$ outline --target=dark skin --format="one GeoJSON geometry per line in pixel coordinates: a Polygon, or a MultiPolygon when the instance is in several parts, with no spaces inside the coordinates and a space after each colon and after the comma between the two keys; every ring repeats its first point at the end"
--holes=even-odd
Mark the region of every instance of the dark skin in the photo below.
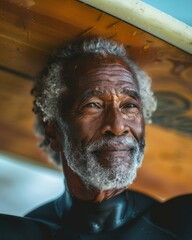
{"type": "MultiPolygon", "coordinates": [[[[70,62],[68,67],[70,78],[70,83],[69,88],[73,91],[69,91],[68,100],[68,109],[64,108],[63,120],[67,123],[69,130],[73,146],[80,142],[85,146],[93,141],[105,138],[110,138],[122,136],[129,136],[133,138],[139,143],[144,137],[145,128],[141,102],[139,94],[139,88],[137,83],[127,64],[120,59],[114,56],[103,57],[91,56],[80,57],[70,62]]],[[[67,165],[65,157],[62,147],[64,133],[60,133],[54,128],[52,124],[48,124],[46,131],[56,136],[51,138],[51,147],[55,150],[61,152],[64,173],[66,178],[68,190],[73,195],[83,200],[103,201],[125,190],[125,188],[119,189],[114,189],[102,191],[86,185],[80,179],[67,165]]],[[[119,146],[115,146],[111,148],[107,148],[95,153],[97,156],[101,165],[106,168],[110,168],[112,163],[108,161],[108,157],[119,157],[123,160],[128,153],[129,155],[129,149],[119,146]]],[[[62,100],[61,105],[62,108],[62,100]]]]}

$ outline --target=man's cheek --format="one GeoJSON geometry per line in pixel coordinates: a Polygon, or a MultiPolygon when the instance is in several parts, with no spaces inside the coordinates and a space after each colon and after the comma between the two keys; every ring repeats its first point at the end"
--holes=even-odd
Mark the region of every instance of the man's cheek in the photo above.
{"type": "Polygon", "coordinates": [[[75,121],[73,125],[71,126],[72,128],[74,137],[77,138],[84,140],[87,139],[87,141],[88,141],[94,137],[96,133],[98,133],[99,126],[98,121],[100,119],[92,118],[85,117],[80,119],[79,119],[75,121]]]}
{"type": "Polygon", "coordinates": [[[139,140],[142,139],[145,135],[145,125],[143,119],[139,118],[141,119],[137,119],[136,121],[130,121],[129,124],[130,129],[133,135],[137,140],[137,141],[141,141],[139,140]]]}

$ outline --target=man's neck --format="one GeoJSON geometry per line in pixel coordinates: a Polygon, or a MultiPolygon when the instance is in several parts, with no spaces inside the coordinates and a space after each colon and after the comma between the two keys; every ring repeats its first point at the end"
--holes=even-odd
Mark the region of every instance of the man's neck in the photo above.
{"type": "Polygon", "coordinates": [[[99,192],[95,197],[94,201],[97,202],[102,202],[111,198],[117,195],[118,195],[124,191],[126,190],[124,189],[111,189],[109,190],[104,190],[99,192]]]}

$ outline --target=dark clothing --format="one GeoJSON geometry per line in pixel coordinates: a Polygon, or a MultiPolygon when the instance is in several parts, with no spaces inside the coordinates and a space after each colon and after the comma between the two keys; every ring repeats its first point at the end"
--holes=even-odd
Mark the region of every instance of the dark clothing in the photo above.
{"type": "Polygon", "coordinates": [[[14,239],[19,240],[28,240],[32,239],[37,240],[41,239],[50,240],[74,240],[78,239],[87,240],[175,240],[192,240],[192,195],[187,195],[175,198],[167,202],[162,204],[156,201],[151,198],[139,193],[131,191],[127,191],[101,203],[97,203],[84,201],[71,197],[66,190],[63,195],[57,199],[36,209],[22,218],[4,215],[0,215],[0,240],[10,240],[14,239]]]}

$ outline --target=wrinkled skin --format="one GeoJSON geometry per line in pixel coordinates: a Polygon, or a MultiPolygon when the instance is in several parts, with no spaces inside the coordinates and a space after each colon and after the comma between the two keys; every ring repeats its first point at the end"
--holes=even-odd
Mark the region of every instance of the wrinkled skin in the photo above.
{"type": "MultiPolygon", "coordinates": [[[[118,58],[113,56],[104,57],[90,56],[85,57],[80,57],[70,62],[68,67],[69,73],[68,80],[70,77],[69,88],[69,95],[60,101],[60,108],[63,120],[67,126],[69,133],[72,147],[80,143],[85,146],[95,141],[105,138],[111,139],[115,137],[128,136],[134,139],[140,144],[144,138],[144,121],[138,85],[127,64],[118,58]]],[[[65,138],[65,132],[60,133],[56,132],[56,137],[51,140],[51,145],[54,150],[61,152],[63,167],[69,191],[75,196],[84,200],[90,200],[101,201],[123,191],[126,188],[118,189],[113,189],[101,191],[91,186],[85,185],[80,177],[76,174],[68,167],[63,150],[63,138],[65,138]]],[[[98,158],[99,164],[105,168],[110,168],[122,163],[108,160],[118,157],[124,161],[130,150],[129,147],[115,146],[113,147],[105,148],[94,153],[98,158]]]]}

